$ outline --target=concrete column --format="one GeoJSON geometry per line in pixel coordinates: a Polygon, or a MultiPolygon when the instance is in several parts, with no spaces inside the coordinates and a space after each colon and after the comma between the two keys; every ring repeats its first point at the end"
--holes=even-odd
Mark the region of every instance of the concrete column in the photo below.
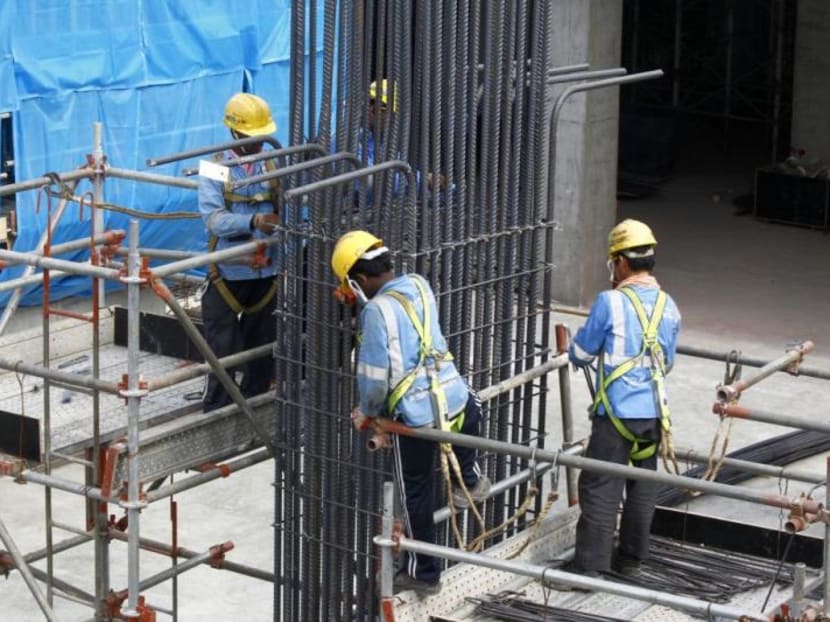
{"type": "MultiPolygon", "coordinates": [[[[574,305],[589,305],[598,291],[609,287],[605,259],[607,233],[616,222],[616,195],[619,104],[619,86],[571,96],[559,119],[556,162],[556,178],[553,192],[554,216],[559,226],[554,238],[553,293],[558,302],[574,305]]],[[[550,66],[561,66],[588,62],[592,70],[620,67],[623,3],[618,0],[558,0],[551,3],[550,38],[550,66]]],[[[550,107],[564,87],[552,84],[547,93],[550,107]]]]}
{"type": "Polygon", "coordinates": [[[819,159],[830,161],[830,117],[827,112],[830,107],[830,82],[826,79],[830,73],[830,4],[825,0],[799,0],[798,7],[795,46],[791,144],[794,148],[806,150],[806,159],[819,159]]]}

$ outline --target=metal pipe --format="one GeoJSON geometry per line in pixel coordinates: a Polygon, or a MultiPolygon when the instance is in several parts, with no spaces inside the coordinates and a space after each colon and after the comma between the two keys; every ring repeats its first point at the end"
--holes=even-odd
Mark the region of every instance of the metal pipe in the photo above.
{"type": "MultiPolygon", "coordinates": [[[[43,272],[33,274],[27,276],[23,276],[0,283],[0,292],[11,290],[15,290],[33,285],[38,285],[42,283],[43,279],[43,272]]],[[[51,271],[50,277],[54,280],[71,275],[59,271],[51,271]]],[[[9,305],[13,302],[10,298],[9,305]]],[[[9,311],[9,317],[13,314],[9,311]]],[[[6,308],[10,308],[7,304],[6,308]]]]}
{"type": "MultiPolygon", "coordinates": [[[[820,484],[825,482],[824,477],[804,471],[780,466],[771,465],[726,457],[722,461],[723,466],[756,475],[799,481],[812,484],[820,484]]],[[[694,449],[676,448],[676,459],[701,464],[708,464],[711,457],[697,453],[694,449]]]]}
{"type": "Polygon", "coordinates": [[[772,361],[760,369],[755,375],[748,378],[739,380],[729,385],[718,385],[717,390],[717,398],[720,402],[727,403],[738,399],[742,392],[778,371],[786,369],[792,373],[797,373],[798,367],[804,356],[814,348],[813,342],[808,340],[794,347],[781,357],[772,361]]]}
{"type": "Polygon", "coordinates": [[[57,269],[67,273],[115,280],[119,278],[119,272],[115,270],[81,263],[42,256],[34,253],[18,252],[0,249],[0,261],[10,264],[25,264],[46,269],[57,269]]]}
{"type": "MultiPolygon", "coordinates": [[[[524,469],[505,478],[492,483],[488,498],[492,498],[517,486],[528,481],[535,476],[537,479],[546,473],[551,469],[557,466],[555,462],[538,462],[535,469],[524,469]]],[[[435,523],[438,524],[447,520],[450,516],[450,511],[448,505],[435,511],[433,517],[435,523]]],[[[582,444],[577,444],[561,451],[560,454],[579,455],[583,452],[584,448],[582,444]]]]}
{"type": "MultiPolygon", "coordinates": [[[[382,606],[388,606],[393,596],[393,578],[395,573],[392,547],[386,546],[380,546],[380,578],[379,593],[382,606]]],[[[394,484],[386,480],[383,484],[383,498],[381,532],[384,541],[392,541],[394,525],[394,484]]]]}
{"type": "MultiPolygon", "coordinates": [[[[202,375],[208,372],[211,367],[208,363],[200,363],[181,368],[160,377],[147,380],[147,391],[156,391],[202,375]]],[[[254,348],[220,358],[218,361],[224,368],[233,367],[270,354],[276,342],[272,342],[254,348]]]]}
{"type": "Polygon", "coordinates": [[[568,65],[549,68],[545,75],[550,77],[587,70],[591,67],[588,63],[582,63],[578,64],[568,65]]]}
{"type": "Polygon", "coordinates": [[[764,494],[750,488],[707,481],[695,478],[617,464],[549,450],[536,448],[480,437],[427,428],[412,428],[391,419],[379,417],[372,420],[375,429],[385,433],[390,433],[442,443],[474,448],[480,450],[510,455],[522,458],[553,462],[557,460],[565,466],[594,471],[625,479],[635,479],[742,500],[769,506],[787,509],[796,508],[815,514],[821,510],[821,504],[811,500],[791,500],[782,496],[764,494]]]}
{"type": "MultiPolygon", "coordinates": [[[[177,547],[174,554],[172,547],[166,543],[146,538],[141,538],[140,544],[143,549],[152,552],[171,557],[193,558],[201,554],[197,552],[182,547],[177,547]]],[[[275,584],[275,575],[252,567],[228,561],[223,559],[219,565],[210,564],[217,569],[225,570],[269,582],[275,584]]],[[[122,532],[115,529],[111,529],[107,532],[111,538],[126,542],[128,536],[122,532]]]]}
{"type": "Polygon", "coordinates": [[[0,368],[21,373],[25,375],[54,380],[69,385],[94,389],[112,394],[119,394],[118,384],[97,379],[90,375],[75,374],[57,369],[0,358],[0,368]]]}
{"type": "Polygon", "coordinates": [[[218,263],[227,259],[255,253],[258,249],[284,243],[282,239],[275,237],[270,237],[246,243],[218,251],[196,255],[188,259],[172,262],[152,269],[153,276],[164,278],[168,276],[212,263],[218,263]]]}
{"type": "Polygon", "coordinates": [[[323,156],[327,155],[328,151],[320,143],[304,143],[279,149],[269,150],[258,153],[233,158],[223,161],[221,165],[228,166],[235,166],[242,165],[268,159],[272,159],[278,157],[283,157],[306,152],[315,152],[323,156]]]}
{"type": "Polygon", "coordinates": [[[727,405],[720,402],[714,402],[712,410],[714,414],[736,418],[758,421],[807,430],[811,430],[824,433],[830,433],[830,423],[818,421],[811,417],[781,414],[757,409],[751,409],[737,405],[727,405]]]}
{"type": "Polygon", "coordinates": [[[141,581],[139,585],[139,590],[144,591],[162,583],[169,579],[179,575],[200,565],[209,562],[216,557],[219,552],[223,553],[231,550],[235,547],[232,542],[227,542],[220,545],[216,545],[209,550],[199,554],[183,562],[177,564],[141,581]]]}
{"type": "MultiPolygon", "coordinates": [[[[48,211],[46,227],[41,233],[38,241],[34,249],[35,253],[42,254],[43,250],[46,246],[47,242],[51,242],[51,234],[64,212],[68,204],[68,198],[62,197],[59,202],[53,217],[50,208],[48,211]]],[[[14,291],[6,305],[0,318],[0,335],[4,332],[8,324],[15,312],[18,306],[23,294],[22,288],[16,287],[14,291]]],[[[22,272],[21,277],[26,277],[31,275],[34,271],[34,267],[28,265],[22,272]]],[[[72,181],[69,187],[70,191],[74,191],[78,181],[72,181]]],[[[51,198],[47,196],[47,202],[51,198]]]]}
{"type": "Polygon", "coordinates": [[[209,470],[193,475],[169,485],[161,487],[146,494],[147,503],[151,503],[162,498],[169,497],[202,484],[222,477],[226,477],[238,471],[270,459],[271,455],[268,450],[264,449],[239,459],[217,465],[209,470]]]}
{"type": "Polygon", "coordinates": [[[281,149],[280,143],[272,136],[253,136],[235,140],[195,149],[175,153],[159,157],[146,159],[146,163],[148,167],[154,167],[160,165],[227,150],[236,147],[266,143],[270,144],[275,150],[281,149]]]}
{"type": "Polygon", "coordinates": [[[288,200],[320,190],[341,184],[354,181],[366,177],[385,171],[393,169],[400,169],[407,177],[408,187],[414,190],[414,174],[409,164],[401,160],[389,160],[384,162],[338,175],[315,181],[311,183],[293,188],[286,191],[284,196],[288,200]]]}
{"type": "MultiPolygon", "coordinates": [[[[138,253],[143,257],[171,260],[179,260],[188,259],[199,255],[199,253],[188,251],[183,251],[166,249],[144,248],[139,248],[138,253]]],[[[120,247],[116,249],[114,254],[124,256],[128,255],[129,250],[120,247]]]]}
{"type": "MultiPolygon", "coordinates": [[[[563,445],[567,447],[573,442],[573,424],[572,405],[569,369],[567,363],[558,369],[559,381],[561,414],[563,441],[563,445]]],[[[567,355],[569,347],[569,330],[566,324],[556,324],[555,331],[557,353],[567,355]]],[[[569,506],[575,505],[578,501],[576,472],[568,467],[566,471],[566,479],[567,501],[569,506]]]]}
{"type": "Polygon", "coordinates": [[[231,182],[231,188],[236,189],[282,177],[295,173],[326,165],[335,163],[341,161],[347,161],[356,167],[360,167],[361,161],[354,154],[347,152],[340,152],[331,155],[302,162],[284,167],[258,175],[247,177],[231,182]]]}
{"type": "Polygon", "coordinates": [[[14,561],[15,565],[47,620],[56,622],[58,618],[48,603],[46,598],[37,584],[31,569],[24,559],[1,518],[0,519],[0,538],[14,561]]]}
{"type": "MultiPolygon", "coordinates": [[[[54,181],[53,177],[42,176],[21,182],[10,184],[0,186],[0,197],[9,195],[24,191],[43,188],[43,186],[52,184],[54,181]]],[[[79,180],[85,178],[92,178],[93,174],[92,170],[88,168],[81,168],[72,171],[56,173],[57,179],[61,182],[70,182],[79,180]]]]}
{"type": "Polygon", "coordinates": [[[527,577],[540,581],[543,585],[558,584],[627,597],[690,612],[710,620],[717,617],[735,620],[766,622],[767,618],[755,613],[749,613],[730,607],[698,599],[675,595],[598,578],[592,578],[553,569],[551,567],[514,560],[502,559],[410,539],[402,536],[389,539],[377,535],[373,542],[382,547],[389,548],[396,547],[401,550],[414,552],[446,559],[454,562],[471,564],[527,577]]]}
{"type": "Polygon", "coordinates": [[[191,319],[166,286],[160,281],[153,279],[151,285],[153,290],[168,306],[174,313],[187,334],[204,358],[210,365],[214,373],[233,401],[242,411],[248,419],[253,429],[260,440],[273,457],[277,451],[270,436],[257,420],[255,414],[245,399],[237,385],[221,364],[201,333],[194,325],[191,319]]]}
{"type": "Polygon", "coordinates": [[[128,429],[127,433],[128,487],[127,517],[129,526],[127,572],[128,570],[128,588],[127,605],[124,615],[128,618],[138,618],[139,614],[137,607],[140,590],[139,577],[139,565],[140,511],[147,504],[140,499],[139,458],[140,445],[139,431],[140,400],[148,392],[140,388],[139,377],[140,288],[145,279],[139,276],[142,261],[138,255],[139,227],[137,219],[130,219],[129,236],[128,276],[123,279],[127,285],[128,302],[127,307],[127,342],[128,350],[127,373],[127,390],[120,392],[127,400],[127,413],[128,429]]]}
{"type": "Polygon", "coordinates": [[[567,352],[563,354],[559,354],[542,364],[512,377],[501,381],[493,385],[486,387],[479,392],[479,396],[482,402],[488,401],[500,394],[519,387],[555,369],[558,369],[568,365],[568,359],[567,352]]]}
{"type": "MultiPolygon", "coordinates": [[[[719,361],[726,361],[729,354],[724,352],[697,346],[679,344],[677,348],[677,353],[680,354],[719,361]]],[[[798,371],[798,375],[830,380],[830,370],[826,370],[814,367],[806,366],[799,366],[798,371]]],[[[758,367],[764,367],[770,364],[770,361],[755,357],[749,357],[741,354],[738,362],[745,366],[758,367]]]]}
{"type": "Polygon", "coordinates": [[[117,497],[110,499],[104,497],[100,488],[79,483],[36,471],[27,470],[20,473],[20,478],[27,482],[40,484],[44,486],[79,495],[96,500],[117,503],[118,501],[117,497]]]}
{"type": "Polygon", "coordinates": [[[178,177],[156,174],[112,167],[106,168],[106,174],[112,177],[136,181],[147,182],[166,186],[175,187],[191,190],[198,190],[198,182],[191,180],[178,177]]]}

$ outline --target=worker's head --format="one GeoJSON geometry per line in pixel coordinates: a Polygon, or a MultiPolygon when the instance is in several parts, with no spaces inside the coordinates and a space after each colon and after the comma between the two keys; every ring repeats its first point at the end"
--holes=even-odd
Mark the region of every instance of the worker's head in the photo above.
{"type": "Polygon", "coordinates": [[[388,278],[393,268],[391,254],[388,248],[384,246],[382,240],[367,231],[353,230],[340,237],[336,243],[331,258],[332,269],[339,281],[339,285],[335,293],[341,301],[351,304],[357,301],[363,303],[374,295],[388,278]]]}
{"type": "Polygon", "coordinates": [[[616,283],[632,274],[640,272],[650,272],[654,267],[657,241],[649,227],[645,224],[639,221],[627,218],[615,226],[610,232],[608,238],[608,267],[612,283],[616,283]]]}
{"type": "Polygon", "coordinates": [[[396,83],[383,78],[380,82],[374,81],[369,85],[368,96],[368,126],[373,130],[377,127],[382,127],[384,117],[389,110],[391,98],[391,112],[397,112],[398,106],[398,97],[396,83]]]}
{"type": "MultiPolygon", "coordinates": [[[[234,139],[239,139],[254,136],[265,136],[274,133],[277,127],[271,115],[270,107],[264,99],[250,93],[237,93],[230,98],[225,106],[223,123],[229,128],[234,139]]],[[[261,142],[249,145],[235,149],[240,153],[247,154],[259,152],[262,146],[261,142]]]]}

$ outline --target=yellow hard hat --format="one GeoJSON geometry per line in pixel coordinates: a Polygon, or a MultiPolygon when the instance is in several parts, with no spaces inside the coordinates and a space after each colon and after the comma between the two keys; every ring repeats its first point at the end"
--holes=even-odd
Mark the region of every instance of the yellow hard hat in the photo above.
{"type": "Polygon", "coordinates": [[[650,228],[645,224],[639,221],[632,219],[625,219],[614,227],[610,232],[608,238],[608,256],[612,257],[626,250],[644,246],[656,246],[657,242],[650,228]]]}
{"type": "Polygon", "coordinates": [[[349,273],[356,262],[364,256],[367,251],[383,248],[383,241],[365,230],[354,230],[346,233],[337,240],[331,258],[331,266],[340,283],[345,283],[349,273]]]}
{"type": "Polygon", "coordinates": [[[230,98],[225,106],[224,117],[224,124],[232,130],[248,136],[268,135],[274,133],[277,127],[271,115],[270,107],[264,99],[249,93],[237,93],[230,98]]]}
{"type": "MultiPolygon", "coordinates": [[[[369,90],[368,94],[370,99],[378,101],[385,106],[389,106],[389,81],[383,78],[380,82],[380,89],[376,80],[369,85],[369,90]]],[[[397,89],[395,89],[393,106],[392,107],[393,112],[396,112],[398,107],[398,102],[397,89]]]]}

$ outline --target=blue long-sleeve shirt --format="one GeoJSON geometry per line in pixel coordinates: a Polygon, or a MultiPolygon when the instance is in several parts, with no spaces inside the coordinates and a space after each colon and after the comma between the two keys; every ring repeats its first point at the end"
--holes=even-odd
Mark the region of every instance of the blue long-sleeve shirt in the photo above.
{"type": "MultiPolygon", "coordinates": [[[[633,306],[623,293],[617,290],[608,290],[599,294],[592,306],[585,324],[577,332],[572,341],[569,351],[569,359],[577,365],[588,365],[598,354],[603,353],[604,372],[606,377],[618,366],[640,353],[643,336],[643,331],[633,306]]],[[[614,415],[620,419],[633,418],[660,418],[660,413],[656,404],[649,357],[645,355],[634,368],[612,383],[606,390],[614,415]]],[[[681,325],[681,315],[672,298],[668,297],[658,329],[658,340],[664,352],[666,371],[670,370],[674,362],[678,335],[681,325]]],[[[651,317],[659,288],[634,285],[630,287],[642,303],[647,316],[651,317]]],[[[605,408],[599,404],[597,414],[605,415],[605,408]]]]}
{"type": "MultiPolygon", "coordinates": [[[[388,415],[401,418],[406,425],[417,427],[435,423],[435,415],[428,376],[424,365],[419,369],[414,383],[399,401],[393,413],[386,412],[388,396],[405,376],[418,366],[421,343],[420,336],[403,306],[387,293],[393,290],[408,298],[422,323],[424,318],[424,308],[419,291],[413,279],[419,279],[427,293],[427,304],[430,317],[433,347],[440,352],[447,352],[447,343],[440,329],[434,295],[428,283],[419,275],[402,275],[387,282],[363,308],[360,315],[361,338],[357,363],[357,380],[361,413],[370,417],[388,415]]],[[[452,361],[439,361],[438,366],[438,378],[446,397],[449,417],[453,417],[464,409],[469,393],[467,384],[452,361]]]]}
{"type": "MultiPolygon", "coordinates": [[[[200,175],[198,186],[198,200],[199,208],[208,236],[217,236],[216,250],[221,250],[259,239],[266,239],[267,235],[256,229],[251,227],[252,217],[257,213],[269,214],[274,213],[274,205],[272,201],[236,201],[227,206],[224,197],[225,185],[221,182],[200,175]]],[[[284,250],[283,244],[275,244],[267,249],[269,265],[259,268],[254,268],[243,263],[218,263],[221,276],[228,280],[242,280],[272,277],[282,269],[284,250]]],[[[230,181],[235,181],[267,172],[263,163],[259,161],[246,166],[233,166],[229,168],[230,181]]],[[[249,197],[273,193],[268,181],[232,190],[234,194],[249,197]]],[[[237,157],[228,150],[222,156],[218,163],[237,157]]],[[[271,235],[282,236],[280,231],[271,235]]]]}

